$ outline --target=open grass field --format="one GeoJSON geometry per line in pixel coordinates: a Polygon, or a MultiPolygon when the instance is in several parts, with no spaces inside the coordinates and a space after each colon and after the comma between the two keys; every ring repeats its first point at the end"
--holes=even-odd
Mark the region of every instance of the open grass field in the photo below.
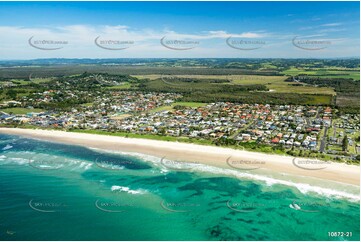
{"type": "Polygon", "coordinates": [[[148,113],[153,113],[165,111],[169,111],[173,109],[173,106],[169,105],[170,106],[161,106],[148,111],[148,113]]]}
{"type": "Polygon", "coordinates": [[[107,87],[107,89],[114,90],[126,90],[131,88],[131,83],[123,83],[125,84],[115,86],[107,87]]]}
{"type": "Polygon", "coordinates": [[[80,104],[82,105],[80,106],[89,107],[90,107],[94,104],[91,102],[87,103],[80,104]]]}
{"type": "Polygon", "coordinates": [[[25,114],[33,112],[38,113],[38,112],[42,112],[45,111],[41,109],[37,109],[21,108],[6,108],[4,109],[0,109],[0,111],[7,113],[20,114],[25,114]]]}
{"type": "Polygon", "coordinates": [[[338,95],[336,101],[336,105],[337,105],[341,107],[348,107],[352,106],[359,107],[360,105],[360,97],[355,95],[349,96],[351,95],[344,95],[340,94],[342,95],[338,95]]]}
{"type": "Polygon", "coordinates": [[[172,105],[173,107],[179,105],[179,106],[183,106],[187,107],[196,108],[201,107],[207,105],[207,103],[193,102],[174,102],[172,105]]]}
{"type": "Polygon", "coordinates": [[[287,70],[280,73],[282,73],[282,74],[294,76],[302,74],[313,75],[311,76],[326,78],[351,78],[354,80],[360,80],[360,70],[358,69],[348,69],[328,70],[327,68],[323,68],[315,69],[316,68],[311,69],[295,68],[291,68],[287,70]]]}
{"type": "MultiPolygon", "coordinates": [[[[288,78],[285,76],[270,76],[248,75],[175,75],[172,77],[185,78],[192,78],[201,80],[204,79],[212,79],[227,80],[231,81],[223,85],[230,85],[234,84],[239,85],[246,85],[259,84],[267,86],[272,92],[285,93],[313,94],[319,94],[334,95],[336,94],[332,88],[326,87],[302,86],[292,86],[293,83],[284,81],[288,78]]],[[[162,77],[162,75],[141,75],[137,76],[134,76],[140,79],[147,79],[154,80],[158,79],[162,77]]],[[[163,77],[171,77],[166,75],[163,77]]]]}
{"type": "Polygon", "coordinates": [[[32,83],[35,83],[36,84],[48,82],[54,79],[55,78],[31,78],[31,81],[27,81],[22,79],[11,79],[10,81],[20,86],[28,85],[32,83]]]}
{"type": "Polygon", "coordinates": [[[129,114],[119,114],[121,115],[116,115],[112,117],[112,119],[119,120],[120,120],[133,116],[129,114]]]}

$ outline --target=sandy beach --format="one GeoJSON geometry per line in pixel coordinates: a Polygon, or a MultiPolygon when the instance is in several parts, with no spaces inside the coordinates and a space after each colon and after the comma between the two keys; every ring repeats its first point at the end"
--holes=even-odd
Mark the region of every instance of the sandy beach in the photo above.
{"type": "Polygon", "coordinates": [[[342,163],[314,161],[304,158],[296,158],[289,156],[273,155],[225,148],[184,143],[160,141],[145,139],[140,139],[101,135],[35,129],[0,128],[0,133],[16,135],[32,138],[55,142],[78,145],[112,151],[131,152],[135,152],[158,157],[164,157],[169,160],[173,160],[179,162],[195,162],[223,168],[244,170],[250,172],[253,170],[266,170],[278,173],[284,173],[298,176],[314,178],[359,186],[360,182],[360,166],[342,164],[342,163]]]}

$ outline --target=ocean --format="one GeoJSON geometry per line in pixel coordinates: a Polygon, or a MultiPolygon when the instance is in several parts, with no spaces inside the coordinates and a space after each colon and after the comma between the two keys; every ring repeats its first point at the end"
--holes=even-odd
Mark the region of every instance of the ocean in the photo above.
{"type": "Polygon", "coordinates": [[[154,157],[138,154],[117,153],[71,145],[48,142],[8,135],[0,134],[0,240],[258,240],[360,240],[360,205],[358,187],[333,184],[326,188],[292,182],[285,175],[282,180],[278,177],[271,177],[252,171],[231,170],[211,167],[194,163],[180,165],[154,157]]]}

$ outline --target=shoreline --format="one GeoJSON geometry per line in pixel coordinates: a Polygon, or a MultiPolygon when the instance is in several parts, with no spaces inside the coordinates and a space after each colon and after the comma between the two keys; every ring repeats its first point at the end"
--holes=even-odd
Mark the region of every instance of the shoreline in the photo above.
{"type": "Polygon", "coordinates": [[[318,179],[352,185],[360,186],[360,167],[355,165],[349,165],[342,163],[330,162],[319,164],[315,164],[319,161],[302,158],[297,158],[290,156],[286,156],[239,150],[229,148],[183,143],[162,141],[146,139],[131,138],[103,135],[50,130],[32,129],[6,128],[0,128],[0,133],[38,139],[53,142],[58,142],[68,144],[78,145],[86,147],[118,152],[130,152],[139,153],[181,162],[195,162],[220,168],[224,168],[232,170],[242,170],[252,173],[252,171],[260,171],[273,172],[277,174],[286,174],[294,176],[318,179]],[[308,164],[302,163],[307,160],[308,164]]]}

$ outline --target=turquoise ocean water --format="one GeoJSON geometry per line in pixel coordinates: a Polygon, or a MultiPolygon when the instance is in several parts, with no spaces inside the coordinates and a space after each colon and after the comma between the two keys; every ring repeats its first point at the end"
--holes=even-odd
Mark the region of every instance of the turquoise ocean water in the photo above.
{"type": "Polygon", "coordinates": [[[275,182],[260,175],[252,176],[252,171],[229,171],[193,164],[182,166],[156,158],[137,154],[118,154],[76,146],[46,142],[7,135],[0,135],[0,240],[360,240],[360,208],[357,187],[326,189],[275,182]]]}

